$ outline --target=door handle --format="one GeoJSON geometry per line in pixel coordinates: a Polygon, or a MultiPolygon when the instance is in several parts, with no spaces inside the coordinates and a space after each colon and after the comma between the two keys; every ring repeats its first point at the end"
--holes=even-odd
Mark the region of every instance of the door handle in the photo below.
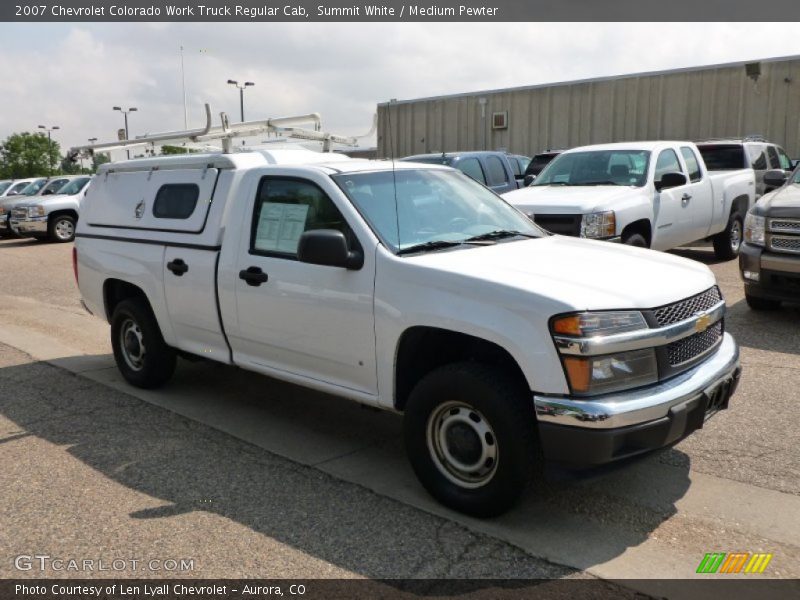
{"type": "Polygon", "coordinates": [[[268,275],[263,272],[261,268],[254,266],[252,266],[247,269],[239,271],[239,278],[245,281],[249,286],[258,286],[268,281],[268,275]]]}
{"type": "Polygon", "coordinates": [[[686,193],[685,192],[681,198],[682,204],[685,205],[691,200],[692,196],[686,193]]]}
{"type": "Polygon", "coordinates": [[[173,274],[177,276],[181,276],[189,270],[188,265],[181,259],[179,258],[167,263],[167,267],[173,274]]]}

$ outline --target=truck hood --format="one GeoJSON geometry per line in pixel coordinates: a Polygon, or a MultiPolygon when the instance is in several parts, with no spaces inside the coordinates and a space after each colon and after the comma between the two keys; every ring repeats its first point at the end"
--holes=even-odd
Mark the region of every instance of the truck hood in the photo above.
{"type": "Polygon", "coordinates": [[[800,184],[789,184],[763,196],[757,203],[757,212],[768,216],[779,217],[789,217],[800,218],[800,184]]]}
{"type": "Polygon", "coordinates": [[[492,292],[499,286],[515,289],[554,301],[565,310],[644,309],[665,305],[704,291],[715,284],[714,276],[708,267],[698,262],[665,253],[604,242],[561,236],[549,236],[545,238],[500,243],[490,246],[476,247],[429,253],[405,258],[418,266],[438,270],[436,280],[447,286],[448,279],[457,280],[456,286],[467,293],[484,296],[490,301],[492,292]]]}
{"type": "Polygon", "coordinates": [[[641,193],[643,189],[629,186],[531,186],[503,194],[503,198],[518,209],[526,213],[535,212],[543,214],[585,214],[603,210],[613,209],[613,204],[641,193]]]}

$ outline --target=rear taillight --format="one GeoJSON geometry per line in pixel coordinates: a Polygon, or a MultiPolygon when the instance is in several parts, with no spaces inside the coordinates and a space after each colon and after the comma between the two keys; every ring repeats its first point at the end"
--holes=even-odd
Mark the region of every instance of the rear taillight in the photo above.
{"type": "Polygon", "coordinates": [[[73,246],[72,251],[72,260],[74,276],[76,281],[76,284],[78,284],[78,269],[77,252],[77,248],[73,246]]]}

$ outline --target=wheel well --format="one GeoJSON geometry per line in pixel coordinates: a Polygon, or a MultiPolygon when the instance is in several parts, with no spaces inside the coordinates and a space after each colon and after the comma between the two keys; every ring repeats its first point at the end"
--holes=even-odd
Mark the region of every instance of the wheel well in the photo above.
{"type": "Polygon", "coordinates": [[[628,236],[633,234],[638,233],[644,237],[648,247],[651,245],[652,236],[651,225],[650,221],[646,219],[642,219],[627,225],[623,230],[621,236],[623,240],[628,236]]]}
{"type": "Polygon", "coordinates": [[[746,213],[749,207],[749,199],[745,194],[744,196],[740,196],[734,199],[731,206],[731,214],[738,213],[742,215],[743,218],[746,213]]]}
{"type": "Polygon", "coordinates": [[[115,308],[121,301],[133,298],[141,298],[150,306],[146,295],[142,289],[135,285],[121,280],[113,279],[109,279],[104,282],[103,293],[106,316],[108,321],[110,322],[115,308]]]}
{"type": "Polygon", "coordinates": [[[466,334],[432,327],[414,327],[405,331],[399,340],[395,366],[395,394],[394,405],[396,409],[402,411],[415,384],[423,377],[434,369],[454,362],[471,361],[502,367],[525,381],[524,374],[515,360],[504,348],[492,342],[466,334]]]}
{"type": "Polygon", "coordinates": [[[78,219],[78,214],[75,210],[71,209],[62,209],[60,210],[54,211],[48,215],[48,221],[53,218],[57,216],[64,215],[66,214],[71,216],[75,219],[76,223],[78,219]]]}

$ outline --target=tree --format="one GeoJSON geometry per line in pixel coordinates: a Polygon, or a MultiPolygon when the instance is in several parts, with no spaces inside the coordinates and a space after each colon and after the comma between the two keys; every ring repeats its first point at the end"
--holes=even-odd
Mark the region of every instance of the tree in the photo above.
{"type": "Polygon", "coordinates": [[[110,162],[110,157],[108,154],[100,153],[95,153],[92,157],[92,166],[93,172],[96,172],[100,165],[110,162]]]}
{"type": "Polygon", "coordinates": [[[193,149],[192,149],[181,146],[167,145],[161,146],[161,155],[172,155],[179,154],[194,153],[198,151],[193,149]]]}
{"type": "Polygon", "coordinates": [[[52,173],[53,165],[57,165],[60,160],[59,146],[58,142],[49,140],[47,136],[41,133],[35,133],[24,132],[10,135],[0,147],[0,177],[11,178],[21,178],[45,176],[52,173]]]}

